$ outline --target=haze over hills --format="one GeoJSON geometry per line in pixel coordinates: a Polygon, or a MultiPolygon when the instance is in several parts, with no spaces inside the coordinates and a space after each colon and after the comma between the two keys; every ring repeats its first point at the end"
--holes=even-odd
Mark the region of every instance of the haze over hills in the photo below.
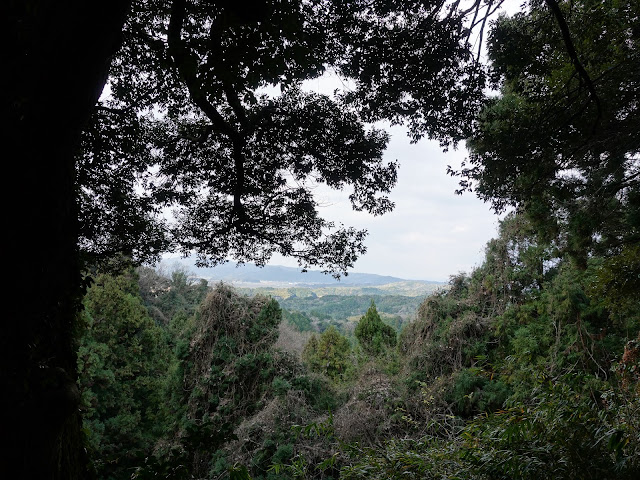
{"type": "Polygon", "coordinates": [[[408,280],[396,277],[365,273],[352,273],[337,280],[330,276],[314,270],[303,272],[296,268],[281,266],[272,266],[258,267],[252,264],[237,265],[230,263],[208,268],[196,268],[194,259],[189,257],[182,259],[166,259],[161,262],[161,267],[168,271],[178,268],[184,269],[191,273],[194,277],[206,279],[209,283],[215,283],[221,281],[242,288],[296,289],[301,288],[311,288],[318,294],[336,294],[349,295],[381,293],[401,295],[424,295],[444,286],[443,282],[423,280],[408,280]]]}

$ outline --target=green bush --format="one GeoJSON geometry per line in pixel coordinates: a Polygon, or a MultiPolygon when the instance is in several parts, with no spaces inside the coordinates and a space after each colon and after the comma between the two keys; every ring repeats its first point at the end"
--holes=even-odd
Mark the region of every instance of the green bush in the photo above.
{"type": "Polygon", "coordinates": [[[97,472],[101,478],[127,479],[142,459],[151,454],[155,443],[166,431],[167,412],[162,401],[164,382],[169,366],[169,352],[162,329],[151,319],[140,297],[135,271],[129,270],[118,276],[100,274],[85,295],[82,316],[85,327],[79,340],[78,359],[79,385],[81,389],[84,414],[84,428],[97,472]]]}
{"type": "Polygon", "coordinates": [[[334,326],[331,326],[319,336],[313,334],[303,351],[303,359],[312,371],[325,374],[334,381],[344,379],[352,364],[352,355],[351,346],[347,338],[338,332],[334,326]]]}
{"type": "Polygon", "coordinates": [[[384,351],[397,345],[396,331],[392,327],[384,323],[378,313],[373,300],[365,315],[361,317],[354,331],[355,335],[364,351],[369,355],[374,356],[380,355],[384,351]]]}
{"type": "Polygon", "coordinates": [[[615,409],[604,409],[585,389],[590,381],[586,378],[569,375],[551,380],[538,374],[538,385],[527,403],[514,404],[487,417],[479,417],[464,431],[465,443],[464,450],[465,458],[478,472],[497,479],[528,479],[551,478],[576,479],[633,479],[640,473],[640,461],[636,458],[628,457],[630,442],[637,442],[633,432],[621,430],[617,424],[615,409]]]}
{"type": "Polygon", "coordinates": [[[501,408],[511,392],[509,388],[502,380],[488,378],[479,368],[466,368],[453,375],[453,386],[445,398],[448,403],[454,405],[454,412],[458,415],[466,417],[484,412],[490,412],[501,408]]]}

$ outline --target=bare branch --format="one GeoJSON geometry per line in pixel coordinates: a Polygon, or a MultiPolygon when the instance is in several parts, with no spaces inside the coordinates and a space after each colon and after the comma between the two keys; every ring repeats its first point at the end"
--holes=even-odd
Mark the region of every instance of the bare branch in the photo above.
{"type": "Polygon", "coordinates": [[[237,133],[228,123],[211,103],[207,99],[205,94],[201,89],[195,68],[196,60],[184,43],[181,37],[182,28],[186,17],[186,0],[174,0],[172,7],[167,36],[169,49],[169,53],[181,77],[185,82],[189,91],[192,100],[210,120],[217,131],[225,134],[231,138],[237,137],[237,133]]]}
{"type": "Polygon", "coordinates": [[[578,74],[586,85],[590,95],[590,99],[596,103],[598,114],[594,127],[594,132],[600,122],[602,113],[600,101],[593,83],[588,73],[580,61],[576,52],[566,20],[556,0],[545,0],[546,5],[547,4],[557,21],[569,56],[578,74]]]}

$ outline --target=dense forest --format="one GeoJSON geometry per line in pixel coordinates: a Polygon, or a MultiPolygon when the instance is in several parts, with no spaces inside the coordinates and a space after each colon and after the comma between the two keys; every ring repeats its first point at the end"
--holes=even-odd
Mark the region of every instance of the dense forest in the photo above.
{"type": "Polygon", "coordinates": [[[108,2],[8,0],[1,3],[0,55],[6,71],[0,91],[1,142],[9,160],[4,190],[8,231],[2,238],[12,278],[0,343],[0,419],[6,444],[0,451],[0,477],[56,480],[148,478],[196,479],[540,479],[634,479],[640,477],[640,2],[636,0],[529,0],[511,17],[498,13],[503,0],[284,1],[251,3],[226,0],[112,0],[108,2]],[[302,270],[316,269],[340,278],[366,250],[366,231],[323,218],[315,186],[347,191],[351,208],[375,216],[391,212],[399,162],[384,159],[389,137],[385,125],[404,125],[411,140],[433,139],[445,150],[465,146],[469,158],[447,172],[459,180],[458,194],[475,194],[503,216],[497,236],[487,244],[483,263],[473,271],[452,276],[447,287],[396,317],[382,313],[385,297],[363,298],[365,312],[342,319],[351,304],[305,313],[299,298],[283,308],[273,297],[243,294],[226,285],[191,281],[183,270],[166,277],[149,267],[166,252],[195,256],[202,267],[233,261],[265,266],[275,254],[295,259],[302,270]],[[329,95],[304,88],[331,71],[345,86],[329,95]]]}
{"type": "MultiPolygon", "coordinates": [[[[448,289],[425,298],[413,320],[398,330],[383,322],[373,301],[348,338],[333,325],[311,334],[269,297],[243,295],[223,283],[209,288],[205,282],[192,282],[183,270],[166,277],[147,267],[118,275],[99,275],[84,299],[84,333],[80,340],[79,367],[85,428],[97,478],[117,479],[133,478],[335,478],[518,478],[635,479],[640,472],[640,298],[610,288],[622,264],[593,255],[584,269],[568,258],[553,258],[553,247],[539,240],[530,220],[512,213],[501,224],[498,237],[487,244],[484,263],[468,275],[452,276],[448,289]]],[[[624,269],[637,264],[640,252],[635,246],[625,260],[624,269]]]]}

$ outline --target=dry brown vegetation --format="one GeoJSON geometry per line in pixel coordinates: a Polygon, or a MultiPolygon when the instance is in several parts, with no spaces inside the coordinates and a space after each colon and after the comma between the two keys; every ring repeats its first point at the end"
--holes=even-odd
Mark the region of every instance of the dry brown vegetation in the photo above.
{"type": "Polygon", "coordinates": [[[363,368],[356,382],[349,392],[349,399],[334,415],[334,424],[337,437],[346,442],[358,442],[363,445],[374,445],[384,438],[394,430],[394,423],[392,419],[396,403],[399,396],[397,387],[393,382],[389,375],[383,373],[372,363],[363,368]]]}
{"type": "Polygon", "coordinates": [[[289,353],[295,356],[298,360],[302,360],[302,351],[312,335],[312,332],[301,332],[288,323],[283,321],[278,325],[278,338],[275,343],[274,347],[281,350],[289,353]]]}

